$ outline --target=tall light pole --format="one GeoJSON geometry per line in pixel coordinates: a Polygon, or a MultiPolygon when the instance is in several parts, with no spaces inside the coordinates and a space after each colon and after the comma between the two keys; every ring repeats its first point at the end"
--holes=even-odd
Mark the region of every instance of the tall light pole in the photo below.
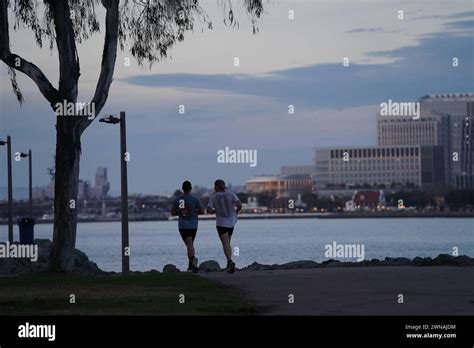
{"type": "Polygon", "coordinates": [[[29,213],[31,218],[33,215],[33,205],[32,186],[32,152],[30,148],[27,154],[22,152],[20,155],[23,159],[24,158],[28,157],[29,161],[29,213]]]}
{"type": "Polygon", "coordinates": [[[7,141],[0,141],[0,146],[7,145],[7,155],[8,187],[8,241],[13,244],[13,195],[12,172],[12,164],[11,137],[7,136],[7,141]]]}
{"type": "Polygon", "coordinates": [[[128,196],[127,173],[127,156],[128,156],[126,148],[126,127],[125,112],[120,112],[120,119],[112,115],[100,119],[99,122],[114,124],[120,123],[120,150],[121,172],[121,205],[122,227],[122,274],[127,274],[129,271],[129,238],[128,215],[128,196]]]}

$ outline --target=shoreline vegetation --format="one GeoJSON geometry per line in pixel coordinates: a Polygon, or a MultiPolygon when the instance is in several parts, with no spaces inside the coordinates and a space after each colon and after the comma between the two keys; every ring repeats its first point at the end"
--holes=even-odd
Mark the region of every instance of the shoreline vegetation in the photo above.
{"type": "MultiPolygon", "coordinates": [[[[419,212],[411,210],[398,210],[394,211],[388,211],[336,212],[312,213],[297,212],[293,213],[271,213],[239,214],[239,219],[244,220],[275,219],[295,219],[306,218],[329,219],[354,218],[474,218],[474,211],[461,212],[457,211],[449,211],[443,212],[437,211],[419,212]]],[[[158,214],[154,214],[150,216],[144,215],[139,215],[129,214],[129,222],[154,221],[176,221],[177,217],[158,214]]],[[[84,217],[78,216],[78,223],[101,222],[121,222],[120,216],[116,217],[94,217],[88,216],[84,217]]],[[[40,218],[35,220],[35,224],[51,224],[54,220],[47,218],[40,218]]],[[[215,220],[215,215],[209,214],[199,216],[199,220],[215,220]]],[[[6,219],[0,219],[0,225],[7,225],[6,219]]]]}

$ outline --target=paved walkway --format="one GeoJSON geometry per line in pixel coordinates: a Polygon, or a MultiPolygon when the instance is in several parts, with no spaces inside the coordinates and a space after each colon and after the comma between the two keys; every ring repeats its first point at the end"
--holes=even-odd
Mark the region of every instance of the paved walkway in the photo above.
{"type": "Polygon", "coordinates": [[[377,267],[329,268],[248,272],[238,272],[231,274],[220,272],[200,275],[225,286],[229,286],[239,290],[256,304],[266,307],[264,314],[287,315],[474,315],[474,268],[448,267],[377,267]],[[404,294],[404,304],[398,304],[398,294],[404,294]],[[294,294],[294,303],[289,303],[289,294],[294,294]]]}

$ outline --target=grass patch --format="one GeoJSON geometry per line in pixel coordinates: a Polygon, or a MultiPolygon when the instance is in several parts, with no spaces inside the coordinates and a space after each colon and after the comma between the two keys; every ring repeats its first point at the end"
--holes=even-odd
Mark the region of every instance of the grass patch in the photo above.
{"type": "Polygon", "coordinates": [[[134,274],[126,276],[113,275],[101,276],[89,276],[54,274],[31,275],[14,277],[0,277],[0,315],[193,315],[256,314],[258,308],[237,294],[222,288],[201,277],[188,273],[168,274],[157,273],[155,274],[134,274]],[[185,304],[179,303],[179,294],[185,294],[185,304]],[[70,294],[75,294],[76,304],[70,304],[70,294]]]}

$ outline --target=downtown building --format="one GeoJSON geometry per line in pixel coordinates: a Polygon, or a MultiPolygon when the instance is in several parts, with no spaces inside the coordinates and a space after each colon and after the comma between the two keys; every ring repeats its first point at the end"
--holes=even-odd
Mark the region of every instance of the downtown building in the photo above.
{"type": "Polygon", "coordinates": [[[443,149],[438,146],[383,146],[361,147],[337,147],[319,148],[315,150],[315,171],[312,176],[317,189],[343,189],[355,186],[363,187],[367,184],[374,188],[388,188],[394,185],[401,185],[417,187],[425,187],[444,183],[444,157],[443,149]]]}
{"type": "Polygon", "coordinates": [[[280,169],[280,175],[284,177],[288,176],[299,175],[311,176],[315,169],[314,165],[282,165],[280,169]]]}
{"type": "MultiPolygon", "coordinates": [[[[107,168],[101,167],[97,167],[95,175],[95,183],[93,187],[88,180],[79,180],[78,187],[78,199],[81,200],[97,199],[98,200],[106,198],[108,194],[110,188],[110,184],[107,178],[107,168]]],[[[33,199],[37,200],[54,199],[54,195],[55,181],[53,176],[50,183],[45,186],[38,186],[33,188],[33,199]]]]}
{"type": "Polygon", "coordinates": [[[449,95],[436,95],[423,97],[418,100],[418,117],[377,115],[377,132],[378,146],[360,147],[332,147],[315,149],[313,180],[318,191],[341,189],[358,185],[388,187],[399,184],[409,187],[420,187],[426,189],[446,188],[457,189],[465,189],[474,188],[474,169],[472,141],[474,116],[474,94],[451,94],[449,95]]]}
{"type": "Polygon", "coordinates": [[[309,175],[291,175],[287,176],[273,175],[260,175],[252,178],[246,182],[246,188],[248,193],[253,194],[266,194],[272,197],[279,198],[293,198],[306,193],[311,193],[313,190],[313,181],[309,175]]]}
{"type": "Polygon", "coordinates": [[[415,145],[436,146],[442,146],[444,154],[444,177],[445,185],[452,189],[474,189],[474,148],[472,142],[472,137],[474,133],[474,93],[449,94],[425,96],[419,99],[421,110],[421,116],[419,120],[406,117],[385,117],[377,114],[378,145],[385,146],[415,145]]]}

